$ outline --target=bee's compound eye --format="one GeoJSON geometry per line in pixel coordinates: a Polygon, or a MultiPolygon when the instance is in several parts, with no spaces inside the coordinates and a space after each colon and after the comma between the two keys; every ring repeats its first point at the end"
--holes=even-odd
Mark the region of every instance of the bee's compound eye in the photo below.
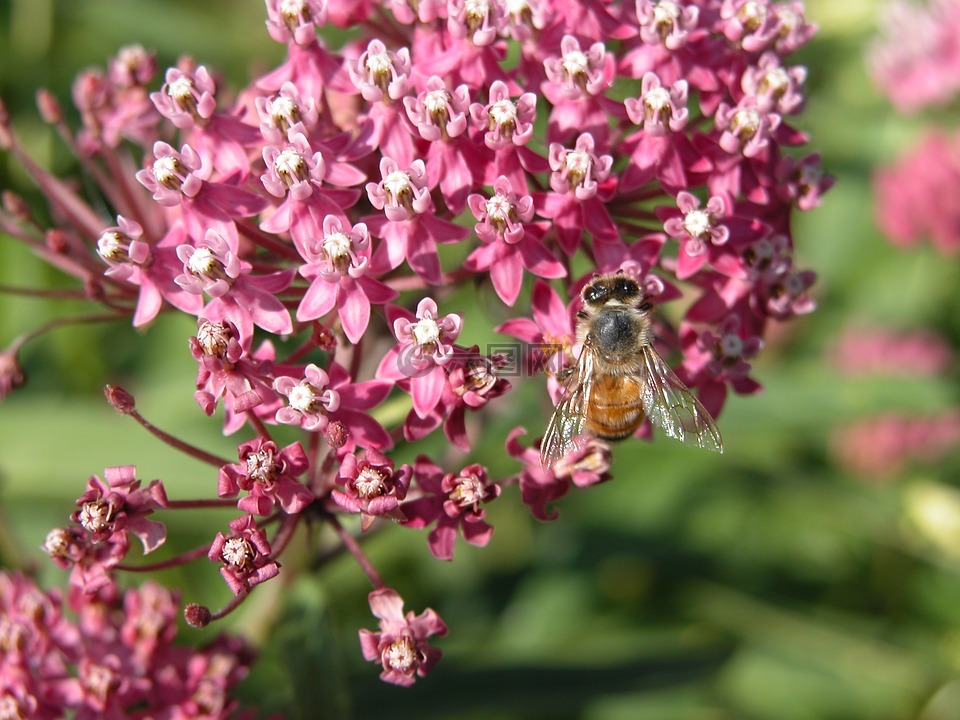
{"type": "Polygon", "coordinates": [[[639,294],[639,285],[634,280],[627,278],[621,278],[616,281],[614,290],[617,295],[624,296],[633,296],[639,294]]]}
{"type": "Polygon", "coordinates": [[[583,295],[584,301],[588,303],[595,303],[601,300],[605,296],[607,292],[606,288],[598,284],[588,285],[584,290],[583,295]]]}

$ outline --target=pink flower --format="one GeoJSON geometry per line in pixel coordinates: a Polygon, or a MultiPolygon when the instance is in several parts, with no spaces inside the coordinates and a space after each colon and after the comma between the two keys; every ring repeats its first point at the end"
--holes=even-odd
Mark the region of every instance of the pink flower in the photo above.
{"type": "Polygon", "coordinates": [[[147,488],[141,488],[141,481],[137,480],[134,466],[105,468],[105,481],[94,475],[89,479],[87,491],[75,502],[80,509],[70,517],[85,529],[94,543],[109,542],[114,535],[125,536],[128,532],[139,538],[146,553],[152,552],[163,543],[166,537],[166,528],[162,523],[145,518],[156,509],[166,507],[167,499],[161,480],[154,480],[147,488]]]}
{"type": "Polygon", "coordinates": [[[276,42],[291,42],[303,46],[313,45],[317,40],[316,31],[327,23],[326,1],[318,0],[266,0],[267,19],[266,23],[269,34],[276,42]]]}
{"type": "Polygon", "coordinates": [[[519,295],[524,267],[536,276],[546,278],[565,277],[566,269],[543,244],[541,228],[531,224],[534,212],[532,196],[526,195],[521,197],[515,192],[508,177],[500,176],[494,183],[495,195],[488,199],[480,195],[469,195],[467,203],[478,222],[474,230],[484,245],[473,251],[463,265],[470,270],[489,270],[494,290],[506,304],[512,306],[519,295]]]}
{"type": "Polygon", "coordinates": [[[515,102],[510,98],[508,85],[502,81],[496,80],[490,85],[487,104],[473,103],[470,107],[470,115],[477,128],[484,131],[484,144],[492,150],[499,150],[511,146],[524,146],[533,135],[536,110],[536,95],[530,92],[522,94],[515,102]]]}
{"type": "Polygon", "coordinates": [[[230,320],[237,327],[244,342],[252,338],[253,324],[276,334],[290,334],[293,328],[289,313],[276,294],[288,287],[293,277],[293,270],[284,270],[268,275],[258,276],[252,274],[252,264],[239,259],[222,236],[210,229],[203,240],[193,246],[186,244],[177,247],[177,255],[183,263],[183,273],[175,278],[175,282],[186,291],[198,295],[203,292],[212,298],[202,312],[209,321],[230,320]]]}
{"type": "Polygon", "coordinates": [[[309,364],[304,371],[304,378],[300,381],[288,376],[278,377],[274,383],[274,389],[281,395],[286,396],[289,404],[277,411],[276,419],[278,423],[299,425],[307,430],[322,432],[329,421],[328,415],[340,407],[340,394],[327,386],[331,383],[326,372],[314,364],[309,364]]]}
{"type": "Polygon", "coordinates": [[[117,216],[118,225],[104,230],[97,241],[97,252],[109,267],[103,274],[109,277],[132,284],[140,288],[133,324],[138,327],[151,322],[161,310],[164,299],[178,309],[190,314],[199,313],[203,303],[200,297],[183,289],[174,282],[175,277],[182,266],[177,256],[174,243],[179,244],[180,233],[171,231],[163,240],[154,247],[142,239],[143,229],[140,224],[121,216],[117,216]]]}
{"type": "Polygon", "coordinates": [[[332,421],[339,421],[349,435],[349,442],[340,446],[346,453],[358,445],[369,448],[383,449],[393,444],[381,425],[365,412],[383,401],[392,387],[392,383],[378,380],[355,383],[341,366],[331,362],[328,373],[312,363],[304,368],[304,378],[299,381],[289,376],[278,377],[274,383],[275,391],[288,398],[288,405],[277,411],[276,422],[298,425],[309,431],[324,432],[332,421]]]}
{"type": "Polygon", "coordinates": [[[899,332],[879,327],[867,327],[855,325],[843,330],[830,353],[832,364],[844,374],[854,376],[870,374],[916,376],[935,376],[946,372],[955,363],[955,356],[949,344],[943,337],[929,330],[899,332]]]}
{"type": "Polygon", "coordinates": [[[288,514],[300,513],[314,498],[313,492],[295,478],[308,471],[309,462],[299,442],[281,449],[274,443],[261,437],[241,444],[238,448],[240,464],[225,465],[220,469],[218,483],[218,497],[234,497],[241,489],[249,494],[239,500],[237,508],[250,514],[264,516],[268,515],[276,503],[288,514]]]}
{"type": "Polygon", "coordinates": [[[373,448],[367,450],[362,460],[352,453],[347,454],[342,458],[336,481],[344,490],[334,489],[331,493],[332,500],[349,512],[361,513],[361,531],[367,531],[377,516],[401,520],[405,515],[398,509],[400,503],[406,496],[410,481],[411,469],[407,464],[396,470],[393,461],[373,448]]]}
{"type": "Polygon", "coordinates": [[[599,441],[588,438],[560,462],[548,469],[543,467],[540,460],[540,453],[537,447],[525,447],[520,444],[518,438],[526,433],[526,429],[518,427],[511,431],[506,442],[507,454],[523,462],[524,466],[519,475],[521,498],[536,518],[542,521],[556,520],[559,515],[555,508],[547,509],[548,505],[563,497],[569,490],[572,483],[583,488],[609,479],[610,456],[609,449],[599,441]]]}
{"type": "Polygon", "coordinates": [[[381,363],[377,376],[391,379],[410,378],[410,389],[416,414],[424,418],[440,399],[447,378],[443,367],[453,355],[453,343],[459,334],[462,326],[462,317],[452,313],[440,318],[436,303],[431,298],[425,298],[418,304],[415,323],[409,316],[398,317],[393,323],[393,331],[400,345],[389,353],[381,363]]]}
{"type": "Polygon", "coordinates": [[[388,51],[382,41],[375,39],[369,42],[366,49],[359,57],[355,63],[347,66],[351,78],[365,100],[371,103],[387,100],[399,100],[407,94],[410,82],[409,77],[411,70],[410,51],[406,48],[401,48],[396,52],[388,51]]]}
{"type": "Polygon", "coordinates": [[[578,137],[574,149],[570,150],[557,143],[551,143],[549,150],[549,159],[551,171],[550,185],[554,192],[562,194],[572,192],[578,200],[586,200],[595,196],[598,189],[597,183],[606,180],[610,173],[613,161],[610,155],[596,156],[593,137],[589,134],[583,134],[578,137]]]}
{"type": "Polygon", "coordinates": [[[214,323],[199,317],[197,335],[189,339],[191,354],[199,364],[194,397],[206,415],[213,415],[220,397],[224,398],[228,413],[243,415],[246,411],[258,408],[264,403],[277,403],[272,387],[272,379],[267,372],[272,355],[268,346],[251,355],[245,351],[240,342],[241,338],[237,326],[228,320],[214,323]]]}
{"type": "Polygon", "coordinates": [[[178,68],[169,68],[166,73],[164,83],[159,92],[150,93],[150,97],[161,114],[168,119],[177,127],[183,129],[190,129],[196,124],[202,124],[212,117],[216,109],[215,86],[212,78],[204,66],[200,66],[193,72],[188,73],[178,68]]]}
{"type": "Polygon", "coordinates": [[[428,536],[428,543],[431,553],[440,560],[452,560],[458,529],[467,542],[478,547],[486,546],[492,536],[493,528],[485,519],[485,510],[479,506],[496,498],[500,493],[500,486],[488,480],[486,468],[478,464],[469,465],[457,473],[445,473],[425,456],[419,456],[414,466],[414,481],[424,495],[417,499],[403,503],[401,510],[406,518],[403,524],[409,527],[421,528],[437,523],[428,536]]]}
{"type": "Polygon", "coordinates": [[[314,100],[308,97],[304,98],[293,83],[288,81],[281,86],[279,94],[268,97],[256,97],[255,104],[260,122],[260,132],[266,142],[277,147],[287,141],[293,141],[297,134],[306,135],[316,127],[319,121],[319,113],[314,100]]]}
{"type": "Polygon", "coordinates": [[[572,35],[565,35],[560,42],[561,57],[557,58],[549,58],[544,61],[544,67],[548,81],[558,87],[562,96],[571,99],[578,99],[585,95],[596,95],[606,90],[611,83],[613,72],[612,57],[607,56],[603,43],[597,42],[591,45],[587,51],[583,51],[577,38],[572,35]]]}
{"type": "Polygon", "coordinates": [[[249,592],[253,587],[274,577],[279,573],[279,565],[271,558],[271,548],[264,531],[258,527],[252,515],[246,515],[230,521],[229,525],[231,532],[230,537],[218,532],[208,552],[208,556],[211,561],[221,564],[220,573],[234,594],[239,595],[249,592]]]}
{"type": "Polygon", "coordinates": [[[429,608],[419,615],[409,612],[404,615],[402,598],[392,588],[381,588],[368,594],[372,614],[380,620],[380,632],[363,629],[359,631],[362,652],[365,660],[380,662],[384,669],[379,677],[386,682],[402,686],[409,686],[415,683],[417,677],[425,677],[441,656],[441,651],[427,645],[428,638],[434,635],[446,635],[446,626],[436,612],[429,608]]]}
{"type": "Polygon", "coordinates": [[[336,307],[345,334],[350,342],[356,344],[366,331],[370,317],[371,304],[382,305],[396,298],[397,292],[381,282],[367,275],[370,259],[370,241],[365,223],[358,223],[346,231],[340,219],[329,214],[323,221],[323,237],[309,240],[302,249],[305,262],[299,269],[299,273],[311,281],[311,286],[304,295],[297,310],[297,321],[304,321],[321,318],[336,307]]]}

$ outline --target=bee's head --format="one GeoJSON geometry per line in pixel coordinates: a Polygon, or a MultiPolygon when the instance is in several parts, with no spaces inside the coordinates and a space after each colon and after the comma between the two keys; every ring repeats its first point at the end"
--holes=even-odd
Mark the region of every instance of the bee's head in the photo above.
{"type": "Polygon", "coordinates": [[[641,298],[643,294],[639,284],[633,279],[621,273],[596,276],[585,285],[581,294],[584,304],[590,306],[598,306],[612,302],[627,305],[635,305],[641,298]]]}

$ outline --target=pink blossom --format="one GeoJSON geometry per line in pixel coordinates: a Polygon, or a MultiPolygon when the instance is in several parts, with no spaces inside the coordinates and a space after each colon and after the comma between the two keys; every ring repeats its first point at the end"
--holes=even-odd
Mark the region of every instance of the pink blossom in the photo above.
{"type": "Polygon", "coordinates": [[[114,535],[124,536],[129,532],[141,540],[145,553],[151,552],[161,545],[166,537],[166,528],[162,523],[145,518],[156,509],[166,507],[167,499],[162,483],[155,479],[147,488],[141,488],[141,481],[137,480],[134,465],[106,468],[104,481],[95,475],[89,479],[87,491],[75,502],[80,509],[70,517],[85,529],[94,543],[111,542],[114,535]]]}
{"type": "Polygon", "coordinates": [[[276,298],[276,294],[288,287],[293,277],[293,270],[285,270],[262,276],[252,275],[252,264],[239,259],[222,236],[210,229],[203,240],[194,245],[185,244],[177,247],[177,255],[183,263],[183,273],[175,278],[175,282],[186,291],[194,294],[207,293],[212,299],[203,310],[204,316],[211,321],[230,320],[237,327],[245,343],[251,337],[253,324],[276,334],[290,334],[293,328],[289,313],[282,303],[276,298]]]}
{"type": "Polygon", "coordinates": [[[272,380],[266,370],[273,354],[267,347],[253,354],[248,353],[241,344],[241,337],[236,325],[227,319],[215,323],[201,317],[197,320],[198,328],[196,336],[189,339],[191,354],[199,364],[194,398],[206,415],[213,415],[220,397],[225,399],[228,413],[242,416],[246,411],[261,407],[265,402],[269,405],[277,402],[272,391],[272,380]]]}
{"type": "Polygon", "coordinates": [[[406,96],[409,86],[409,77],[411,70],[410,51],[406,48],[400,48],[397,52],[388,51],[382,40],[374,39],[369,42],[366,49],[359,57],[355,63],[347,66],[351,79],[367,102],[374,103],[387,99],[396,101],[406,96]]]}
{"type": "Polygon", "coordinates": [[[452,560],[458,531],[468,543],[480,547],[487,545],[493,533],[493,528],[485,519],[486,511],[479,506],[496,498],[500,493],[500,486],[489,481],[486,468],[478,464],[469,465],[457,473],[445,473],[425,456],[419,456],[414,466],[414,482],[423,495],[416,499],[403,503],[401,510],[406,518],[404,524],[409,527],[422,528],[437,523],[428,536],[428,545],[432,554],[439,559],[452,560]]]}
{"type": "Polygon", "coordinates": [[[241,463],[222,466],[219,473],[218,497],[235,497],[241,489],[249,494],[239,500],[237,507],[247,513],[263,516],[268,515],[276,503],[288,514],[300,513],[314,498],[313,492],[296,479],[307,471],[310,464],[300,443],[294,443],[281,449],[273,442],[261,437],[238,445],[238,455],[241,463]]]}
{"type": "Polygon", "coordinates": [[[277,42],[292,42],[302,46],[314,44],[317,40],[316,31],[327,23],[326,2],[321,0],[266,0],[267,19],[266,24],[270,36],[277,42]]]}
{"type": "Polygon", "coordinates": [[[370,317],[371,304],[382,305],[396,298],[397,293],[381,282],[367,275],[370,259],[371,245],[366,225],[358,222],[350,230],[345,230],[340,219],[333,215],[327,215],[323,222],[323,237],[308,240],[301,249],[306,262],[298,269],[301,275],[311,281],[311,285],[301,300],[296,317],[299,322],[320,318],[336,308],[345,334],[350,342],[356,344],[366,331],[370,317]]]}
{"type": "Polygon", "coordinates": [[[292,141],[298,135],[307,135],[315,129],[319,121],[319,113],[314,100],[308,97],[303,98],[294,83],[287,81],[281,87],[279,93],[270,97],[256,97],[255,104],[260,122],[260,132],[266,142],[274,146],[282,145],[286,141],[292,141]]]}
{"type": "Polygon", "coordinates": [[[297,424],[307,430],[323,432],[329,420],[327,415],[337,410],[340,404],[339,393],[328,387],[330,383],[328,374],[316,365],[310,364],[304,370],[304,378],[298,382],[294,377],[285,376],[277,378],[273,385],[276,391],[287,398],[289,404],[277,411],[276,421],[285,424],[297,424]]]}
{"type": "Polygon", "coordinates": [[[561,57],[549,58],[543,62],[548,81],[557,87],[564,98],[578,99],[585,95],[597,95],[606,89],[611,84],[613,73],[612,57],[607,56],[603,43],[597,42],[591,45],[587,51],[582,50],[579,41],[572,35],[565,35],[560,44],[561,57]]]}
{"type": "Polygon", "coordinates": [[[337,484],[342,486],[344,490],[334,489],[331,493],[332,500],[348,512],[361,513],[361,528],[364,532],[371,526],[375,517],[380,516],[401,520],[405,515],[398,509],[401,502],[406,496],[410,482],[411,466],[403,465],[397,470],[393,461],[375,449],[369,448],[362,459],[353,453],[348,453],[342,458],[337,477],[337,484]]]}
{"type": "Polygon", "coordinates": [[[165,299],[178,309],[191,314],[198,313],[202,307],[202,299],[184,290],[175,283],[174,279],[181,266],[174,245],[181,238],[182,226],[178,225],[154,247],[142,239],[143,229],[140,224],[121,216],[117,216],[118,225],[104,230],[97,241],[97,252],[109,267],[103,272],[107,276],[140,287],[138,301],[133,321],[135,326],[142,326],[152,321],[160,311],[165,299]]]}
{"type": "Polygon", "coordinates": [[[428,638],[434,635],[446,635],[446,625],[435,611],[429,608],[419,615],[409,612],[404,615],[402,598],[392,588],[381,588],[370,593],[368,597],[372,614],[380,620],[379,633],[364,629],[359,630],[361,647],[365,660],[380,662],[384,669],[380,676],[383,681],[402,686],[409,686],[415,683],[417,677],[425,677],[441,656],[441,651],[427,645],[428,638]]]}
{"type": "Polygon", "coordinates": [[[150,93],[150,97],[161,114],[168,119],[177,127],[183,129],[190,129],[196,124],[202,124],[212,117],[216,109],[215,86],[212,78],[204,66],[200,66],[193,72],[185,72],[179,68],[169,68],[166,73],[164,83],[159,92],[150,93]]]}
{"type": "Polygon", "coordinates": [[[453,356],[453,343],[459,334],[462,326],[462,316],[452,313],[440,317],[436,303],[431,298],[425,298],[418,304],[415,321],[406,313],[394,320],[393,329],[399,345],[382,360],[378,372],[379,377],[397,380],[405,377],[410,378],[410,390],[413,400],[413,406],[418,416],[425,417],[436,405],[442,395],[446,377],[444,366],[453,356]]]}
{"type": "Polygon", "coordinates": [[[672,0],[637,0],[636,10],[639,23],[639,35],[643,42],[650,45],[662,45],[669,50],[676,50],[686,44],[692,31],[698,27],[699,7],[693,4],[676,2],[672,0]]]}
{"type": "Polygon", "coordinates": [[[960,416],[955,410],[942,413],[919,416],[908,416],[892,413],[871,417],[843,426],[835,432],[831,442],[833,454],[847,471],[877,482],[890,481],[912,464],[927,464],[934,463],[954,451],[960,441],[960,416]]]}
{"type": "Polygon", "coordinates": [[[542,239],[542,228],[531,224],[534,214],[533,199],[530,195],[518,196],[508,178],[501,176],[494,183],[495,195],[488,199],[478,195],[470,195],[467,202],[478,223],[475,227],[476,236],[485,244],[472,252],[463,265],[470,270],[489,270],[494,290],[506,304],[513,306],[521,289],[523,268],[538,277],[547,278],[565,277],[566,269],[544,245],[542,239]]]}
{"type": "Polygon", "coordinates": [[[232,534],[228,536],[218,532],[209,549],[208,556],[211,561],[221,564],[220,573],[234,594],[239,595],[247,593],[255,586],[276,576],[279,572],[279,565],[271,558],[271,548],[264,531],[258,527],[253,516],[248,514],[232,520],[229,525],[232,534]]]}
{"type": "Polygon", "coordinates": [[[523,447],[517,438],[527,433],[524,428],[514,428],[507,437],[506,446],[508,455],[523,462],[523,467],[519,475],[521,498],[537,519],[544,521],[557,520],[558,512],[554,507],[548,510],[547,506],[563,497],[569,491],[571,484],[586,487],[609,479],[608,471],[610,466],[609,449],[597,441],[590,439],[580,444],[560,463],[549,469],[541,465],[539,448],[535,447],[523,447]]]}
{"type": "Polygon", "coordinates": [[[487,104],[474,103],[469,107],[471,117],[476,127],[484,131],[484,144],[492,150],[499,150],[509,146],[524,146],[533,135],[536,110],[536,95],[532,93],[524,93],[515,102],[510,98],[508,85],[502,81],[496,80],[490,85],[487,104]]]}

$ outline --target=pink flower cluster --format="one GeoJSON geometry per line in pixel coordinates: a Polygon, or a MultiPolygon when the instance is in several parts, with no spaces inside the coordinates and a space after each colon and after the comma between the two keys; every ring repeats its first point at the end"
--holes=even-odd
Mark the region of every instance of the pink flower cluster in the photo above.
{"type": "Polygon", "coordinates": [[[922,415],[915,415],[893,412],[871,417],[848,425],[836,431],[831,443],[834,456],[847,471],[874,482],[889,482],[914,463],[931,464],[953,453],[960,444],[960,413],[952,411],[922,415]]]}
{"type": "Polygon", "coordinates": [[[124,720],[128,718],[224,718],[232,716],[238,705],[229,693],[247,674],[252,653],[238,640],[220,637],[200,649],[173,645],[177,630],[178,601],[168,590],[152,582],[109,596],[71,594],[69,604],[77,619],[70,618],[58,591],[44,591],[23,574],[0,572],[0,715],[5,718],[29,718],[37,720],[71,717],[81,720],[124,720]]]}
{"type": "Polygon", "coordinates": [[[952,256],[960,250],[960,209],[956,200],[960,195],[960,132],[935,129],[928,129],[919,141],[890,166],[878,168],[874,175],[877,223],[891,241],[900,246],[913,246],[928,238],[941,253],[952,256]]]}
{"type": "MultiPolygon", "coordinates": [[[[154,83],[154,60],[143,48],[125,48],[105,72],[86,71],[73,88],[84,127],[72,135],[54,98],[41,94],[41,113],[57,126],[102,194],[93,204],[33,162],[0,112],[0,145],[17,157],[50,201],[57,225],[44,232],[25,203],[6,195],[0,227],[49,263],[78,279],[88,300],[142,329],[164,312],[186,312],[198,325],[188,347],[198,366],[193,398],[207,416],[222,407],[225,433],[242,433],[237,463],[217,458],[148,424],[123,390],[108,389],[110,402],[164,440],[216,468],[216,496],[168,502],[159,485],[136,489],[131,470],[113,469],[120,481],[90,485],[75,526],[48,539],[47,550],[85,594],[105,591],[133,533],[152,551],[164,535],[145,515],[155,509],[235,504],[240,514],[199,553],[161,561],[165,567],[205,556],[217,564],[234,597],[221,612],[192,611],[194,624],[204,624],[236,608],[255,586],[284,572],[278,559],[305,516],[329,523],[376,587],[369,600],[382,631],[360,633],[365,658],[383,663],[385,680],[405,685],[427,672],[439,655],[425,639],[446,629],[434,612],[402,615],[400,596],[383,582],[340,517],[356,515],[361,532],[383,517],[410,528],[428,528],[428,547],[437,558],[452,559],[456,537],[483,547],[494,533],[483,508],[511,484],[538,519],[556,518],[552,504],[573,486],[586,487],[611,478],[611,450],[599,440],[578,448],[548,470],[517,427],[502,442],[520,470],[496,479],[483,463],[420,456],[411,467],[389,456],[398,440],[414,443],[441,429],[453,447],[467,453],[475,446],[467,422],[514,389],[507,367],[556,370],[572,361],[579,290],[593,273],[621,271],[640,281],[651,303],[689,299],[676,327],[657,319],[660,352],[676,351],[681,376],[716,417],[730,391],[749,395],[761,387],[749,374],[769,323],[812,311],[813,273],[793,263],[793,211],[813,208],[831,183],[793,120],[804,106],[805,69],[788,61],[815,34],[801,3],[764,0],[529,0],[348,2],[344,0],[266,0],[268,33],[287,47],[286,61],[235,94],[219,87],[214,72],[185,58],[154,83]],[[486,332],[458,313],[458,289],[469,282],[492,299],[499,331],[524,343],[516,359],[461,342],[486,332]],[[298,429],[302,441],[281,448],[270,433],[279,424],[298,429]],[[355,30],[339,48],[316,33],[326,26],[355,30]],[[406,407],[403,419],[385,428],[386,404],[406,407]],[[102,217],[103,198],[117,214],[102,217]]],[[[11,389],[22,381],[12,352],[0,388],[11,389]]],[[[556,399],[559,385],[550,371],[546,381],[556,399]]]]}
{"type": "Polygon", "coordinates": [[[901,112],[915,112],[927,106],[944,106],[954,99],[960,89],[960,40],[957,33],[960,28],[960,2],[956,0],[932,0],[922,3],[911,0],[893,0],[883,5],[877,15],[880,22],[880,33],[870,48],[868,61],[874,81],[901,112]]]}

